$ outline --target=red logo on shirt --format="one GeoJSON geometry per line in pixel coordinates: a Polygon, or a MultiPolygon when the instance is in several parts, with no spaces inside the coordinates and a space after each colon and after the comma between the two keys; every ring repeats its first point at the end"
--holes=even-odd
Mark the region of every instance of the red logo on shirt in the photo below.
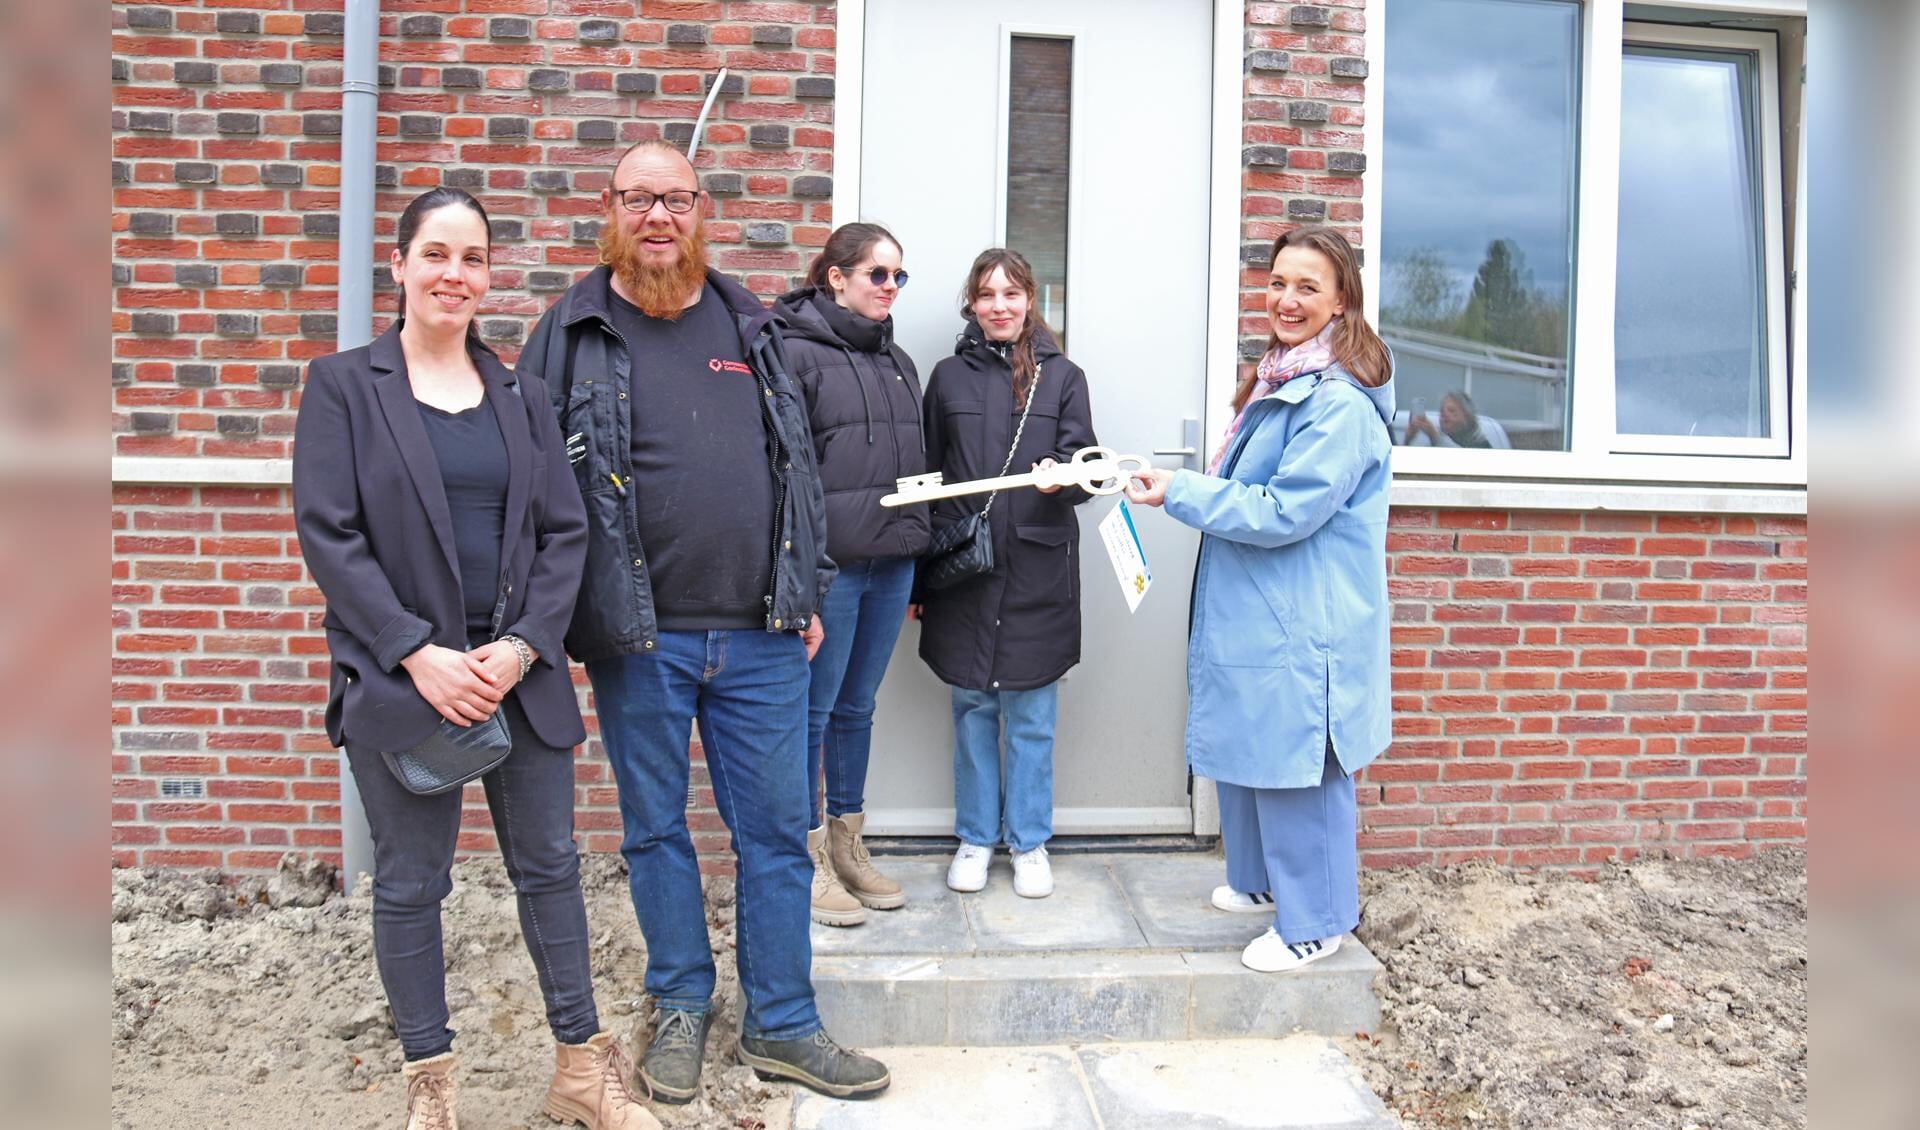
{"type": "Polygon", "coordinates": [[[730,372],[750,375],[752,371],[749,366],[743,363],[714,358],[709,360],[707,364],[710,370],[717,373],[722,372],[730,372]]]}

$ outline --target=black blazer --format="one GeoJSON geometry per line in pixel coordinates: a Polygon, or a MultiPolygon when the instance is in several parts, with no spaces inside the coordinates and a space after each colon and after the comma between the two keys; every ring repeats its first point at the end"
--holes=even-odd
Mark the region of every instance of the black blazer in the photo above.
{"type": "MultiPolygon", "coordinates": [[[[297,419],[292,486],[298,537],[306,563],[328,603],[323,623],[333,662],[325,724],[331,741],[395,750],[417,745],[432,733],[441,715],[418,694],[399,660],[428,641],[464,652],[467,643],[451,513],[434,453],[413,397],[397,326],[364,347],[311,361],[297,419]]],[[[562,642],[578,593],[586,550],[586,516],[553,415],[546,410],[547,390],[536,377],[517,378],[487,349],[469,346],[503,433],[509,461],[500,593],[506,600],[503,633],[518,635],[539,653],[537,662],[514,692],[538,736],[547,745],[568,749],[585,740],[584,729],[562,642]]]]}

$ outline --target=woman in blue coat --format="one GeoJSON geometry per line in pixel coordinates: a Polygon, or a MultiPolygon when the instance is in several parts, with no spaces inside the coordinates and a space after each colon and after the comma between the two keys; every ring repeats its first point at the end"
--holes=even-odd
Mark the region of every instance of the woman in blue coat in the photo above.
{"type": "Polygon", "coordinates": [[[1364,320],[1360,273],[1350,244],[1330,228],[1302,228],[1276,240],[1267,304],[1273,335],[1254,376],[1242,382],[1234,400],[1236,416],[1206,473],[1155,469],[1137,476],[1127,495],[1203,532],[1193,597],[1189,650],[1190,712],[1185,741],[1192,771],[1217,782],[1228,883],[1213,892],[1213,905],[1223,911],[1272,914],[1273,926],[1244,950],[1243,964],[1266,973],[1296,969],[1331,953],[1358,921],[1357,820],[1352,775],[1384,751],[1391,739],[1385,553],[1393,403],[1390,352],[1364,320]]]}

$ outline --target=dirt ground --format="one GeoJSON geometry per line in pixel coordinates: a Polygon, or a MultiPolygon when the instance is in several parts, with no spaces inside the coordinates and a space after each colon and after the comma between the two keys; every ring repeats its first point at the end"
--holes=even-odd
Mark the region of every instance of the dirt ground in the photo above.
{"type": "MultiPolygon", "coordinates": [[[[1477,866],[1364,875],[1362,936],[1384,964],[1382,1030],[1344,1041],[1375,1089],[1410,1129],[1491,1128],[1745,1130],[1806,1124],[1806,896],[1804,852],[1773,851],[1746,862],[1641,860],[1586,878],[1477,866]]],[[[331,875],[289,864],[278,877],[225,883],[215,874],[121,870],[113,872],[113,1124],[129,1130],[218,1126],[384,1128],[401,1124],[400,1057],[372,960],[369,899],[327,897],[331,875]]],[[[463,1069],[459,1117],[468,1130],[551,1127],[540,1107],[553,1056],[534,974],[520,942],[511,889],[496,859],[462,862],[445,909],[449,998],[463,1069]]],[[[785,1087],[764,1085],[730,1060],[735,1022],[731,881],[708,882],[709,923],[721,979],[702,1097],[685,1107],[655,1106],[666,1127],[785,1130],[785,1087]]],[[[594,974],[603,1023],[628,1039],[648,1029],[649,1009],[641,991],[644,951],[617,856],[584,858],[594,974]]]]}
{"type": "Polygon", "coordinates": [[[1409,1128],[1450,1127],[1749,1130],[1807,1125],[1807,909],[1805,852],[1776,849],[1746,861],[1646,859],[1605,868],[1591,881],[1559,873],[1530,874],[1481,865],[1364,876],[1362,937],[1387,968],[1380,985],[1386,1030],[1347,1043],[1376,1090],[1409,1128]]]}

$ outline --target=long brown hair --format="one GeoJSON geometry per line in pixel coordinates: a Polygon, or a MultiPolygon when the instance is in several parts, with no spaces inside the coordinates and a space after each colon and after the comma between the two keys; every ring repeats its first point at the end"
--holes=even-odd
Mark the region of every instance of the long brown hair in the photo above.
{"type": "MultiPolygon", "coordinates": [[[[1390,353],[1384,343],[1365,320],[1363,284],[1357,258],[1347,239],[1335,229],[1319,226],[1295,228],[1279,236],[1273,245],[1272,259],[1287,247],[1302,247],[1322,253],[1334,267],[1334,284],[1344,309],[1330,341],[1333,359],[1367,387],[1383,385],[1391,375],[1390,353]]],[[[1236,412],[1246,404],[1257,383],[1257,369],[1241,378],[1231,404],[1236,412]]],[[[1279,341],[1270,331],[1267,348],[1272,350],[1279,341]]]]}
{"type": "Polygon", "coordinates": [[[963,315],[971,314],[973,304],[986,281],[996,268],[1004,270],[1008,281],[1026,292],[1030,301],[1027,314],[1009,352],[1013,391],[1016,406],[1024,404],[1031,384],[1037,372],[1034,343],[1036,333],[1047,331],[1035,312],[1032,301],[1039,295],[1036,278],[1027,260],[1019,253],[1006,248],[989,248],[977,257],[969,270],[967,282],[960,296],[960,308],[963,315]]]}
{"type": "Polygon", "coordinates": [[[828,271],[837,266],[845,274],[878,243],[885,242],[899,248],[899,241],[882,225],[869,222],[854,222],[842,225],[831,233],[819,254],[815,257],[805,277],[805,283],[831,295],[828,271]]]}

